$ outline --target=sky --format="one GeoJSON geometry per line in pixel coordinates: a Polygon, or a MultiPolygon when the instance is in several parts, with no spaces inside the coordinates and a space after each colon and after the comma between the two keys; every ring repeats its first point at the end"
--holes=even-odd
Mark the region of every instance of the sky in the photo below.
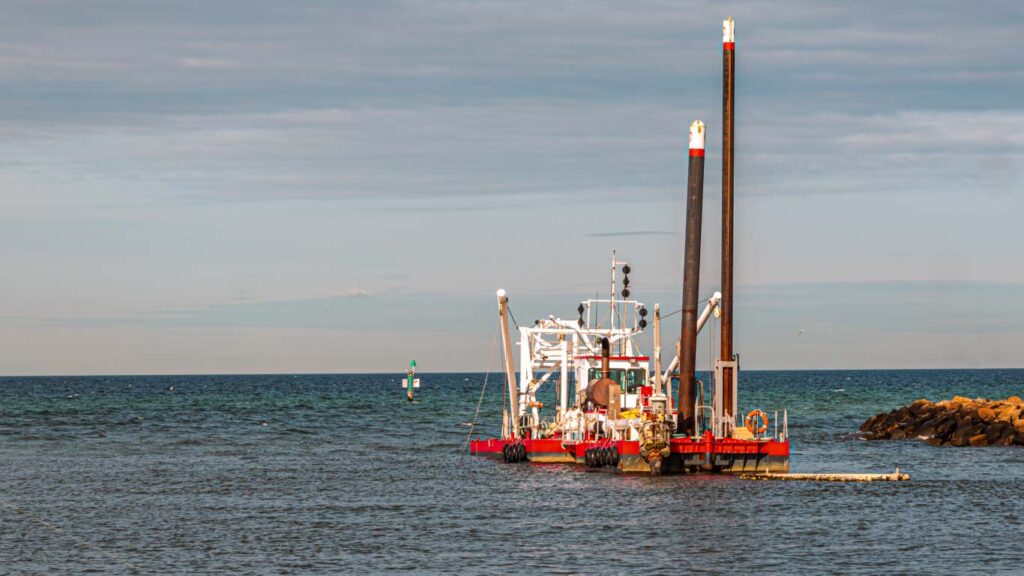
{"type": "MultiPolygon", "coordinates": [[[[736,19],[736,347],[747,369],[974,367],[1024,367],[1024,15],[1018,2],[810,2],[553,1],[181,2],[7,0],[0,29],[0,375],[67,374],[399,372],[415,357],[422,371],[486,370],[496,325],[495,289],[505,288],[518,320],[574,315],[577,301],[607,290],[610,253],[631,262],[633,296],[672,312],[680,303],[688,124],[698,118],[708,125],[701,290],[704,298],[718,288],[721,156],[721,19],[736,19]]],[[[675,339],[679,328],[666,320],[664,339],[675,339]]]]}

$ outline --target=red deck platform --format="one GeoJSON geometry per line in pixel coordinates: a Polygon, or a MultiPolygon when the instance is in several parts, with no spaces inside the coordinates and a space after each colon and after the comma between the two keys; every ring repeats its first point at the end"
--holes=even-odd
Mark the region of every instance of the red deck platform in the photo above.
{"type": "MultiPolygon", "coordinates": [[[[708,431],[698,439],[673,437],[670,441],[670,455],[663,462],[662,473],[700,472],[698,471],[733,473],[754,471],[780,473],[789,472],[790,440],[717,438],[708,431]]],[[[592,448],[616,448],[620,461],[614,468],[621,472],[650,472],[648,465],[640,456],[640,441],[614,441],[604,440],[564,441],[559,438],[532,439],[527,438],[520,440],[482,439],[472,440],[470,449],[472,454],[502,458],[505,445],[519,443],[524,446],[528,460],[537,463],[557,463],[584,464],[586,451],[592,448]]]]}

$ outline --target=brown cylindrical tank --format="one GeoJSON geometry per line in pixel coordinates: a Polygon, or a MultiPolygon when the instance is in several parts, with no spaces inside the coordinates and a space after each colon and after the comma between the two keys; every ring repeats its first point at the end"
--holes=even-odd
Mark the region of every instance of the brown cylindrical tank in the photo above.
{"type": "Polygon", "coordinates": [[[607,407],[609,403],[609,391],[612,386],[618,387],[618,383],[610,378],[609,358],[610,354],[610,343],[607,338],[601,338],[601,377],[590,382],[586,389],[586,399],[598,407],[607,407]]]}

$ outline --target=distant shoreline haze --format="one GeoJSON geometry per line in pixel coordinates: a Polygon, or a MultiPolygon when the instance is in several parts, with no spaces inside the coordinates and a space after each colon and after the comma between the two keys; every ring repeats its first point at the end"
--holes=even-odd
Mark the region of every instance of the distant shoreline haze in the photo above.
{"type": "MultiPolygon", "coordinates": [[[[0,375],[0,380],[31,379],[92,378],[144,378],[149,377],[162,378],[215,377],[292,377],[315,376],[374,376],[391,377],[395,375],[405,376],[405,368],[393,371],[313,372],[249,373],[242,372],[228,373],[178,373],[156,374],[23,374],[0,375]]],[[[842,368],[758,369],[745,369],[740,374],[805,373],[826,373],[937,372],[981,372],[986,371],[1008,373],[1020,372],[1024,378],[1024,367],[990,367],[932,368],[917,367],[913,368],[862,368],[848,369],[842,368]]],[[[418,367],[417,374],[427,380],[431,375],[441,377],[469,375],[483,377],[489,373],[482,371],[427,371],[418,367]]],[[[504,386],[504,373],[500,371],[490,371],[491,383],[498,381],[500,386],[504,386]]],[[[698,370],[698,374],[708,375],[708,370],[698,370]]]]}

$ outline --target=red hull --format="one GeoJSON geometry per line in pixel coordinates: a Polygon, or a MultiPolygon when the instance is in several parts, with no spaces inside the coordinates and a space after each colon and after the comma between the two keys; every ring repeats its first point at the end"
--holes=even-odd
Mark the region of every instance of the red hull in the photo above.
{"type": "MultiPolygon", "coordinates": [[[[670,472],[696,471],[743,472],[759,471],[788,472],[790,447],[788,439],[784,441],[770,439],[754,440],[744,440],[729,438],[716,438],[708,432],[699,439],[675,438],[670,439],[670,453],[663,471],[670,472]]],[[[559,438],[527,439],[521,441],[525,448],[528,459],[534,462],[565,463],[584,463],[586,450],[596,447],[615,447],[624,462],[618,466],[619,471],[630,472],[645,471],[639,463],[640,441],[610,441],[606,440],[571,442],[564,442],[559,438]]],[[[471,454],[501,457],[505,444],[514,444],[514,440],[478,439],[471,442],[471,454]]]]}

